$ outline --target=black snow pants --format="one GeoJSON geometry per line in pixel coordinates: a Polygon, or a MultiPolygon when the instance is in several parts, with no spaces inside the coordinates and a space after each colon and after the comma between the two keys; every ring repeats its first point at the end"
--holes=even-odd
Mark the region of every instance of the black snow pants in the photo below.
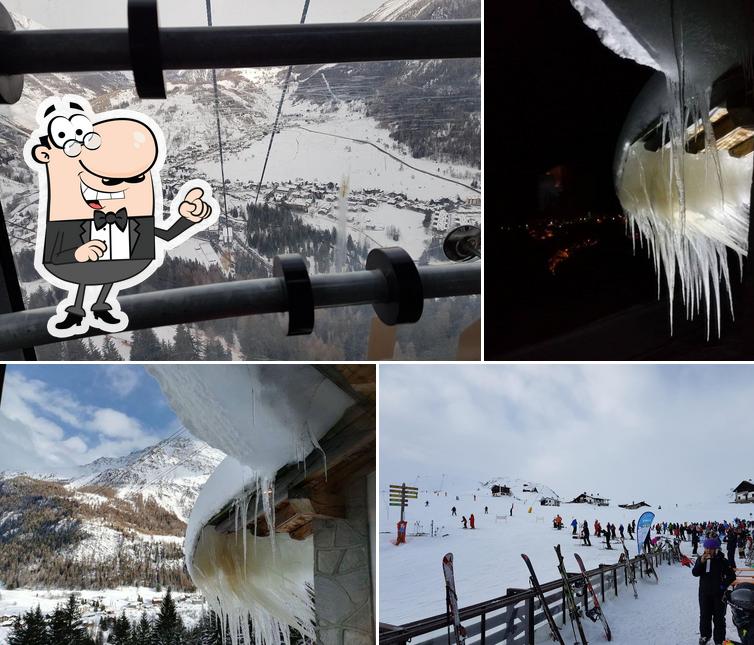
{"type": "Polygon", "coordinates": [[[726,627],[725,622],[726,606],[723,600],[722,594],[703,594],[699,592],[700,618],[700,636],[707,638],[713,637],[714,643],[723,643],[726,636],[726,627]],[[714,623],[714,632],[713,629],[713,621],[714,623]]]}

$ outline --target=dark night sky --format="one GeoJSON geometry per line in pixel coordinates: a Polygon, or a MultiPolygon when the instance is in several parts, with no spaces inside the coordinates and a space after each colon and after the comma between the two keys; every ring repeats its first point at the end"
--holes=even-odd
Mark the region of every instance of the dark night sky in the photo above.
{"type": "MultiPolygon", "coordinates": [[[[537,206],[536,188],[538,176],[554,165],[565,164],[586,179],[591,188],[587,197],[589,210],[617,210],[618,204],[614,194],[611,169],[615,144],[624,119],[634,98],[654,71],[619,57],[602,45],[596,33],[584,25],[568,0],[527,0],[507,5],[501,22],[503,29],[502,55],[494,68],[486,70],[486,91],[490,97],[494,86],[500,96],[487,102],[486,123],[492,122],[500,134],[487,150],[491,157],[502,158],[505,192],[504,207],[491,213],[489,206],[485,213],[486,233],[507,221],[525,219],[537,206]]],[[[492,41],[488,22],[488,44],[492,41]]]]}

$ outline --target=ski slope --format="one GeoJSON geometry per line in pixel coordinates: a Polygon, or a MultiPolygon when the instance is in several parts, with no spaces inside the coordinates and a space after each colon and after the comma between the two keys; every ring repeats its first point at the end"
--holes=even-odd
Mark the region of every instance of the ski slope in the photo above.
{"type": "MultiPolygon", "coordinates": [[[[634,511],[618,508],[613,501],[609,507],[597,507],[584,504],[563,504],[559,507],[543,507],[538,504],[543,492],[529,494],[510,483],[514,497],[492,497],[487,489],[459,494],[456,502],[456,491],[419,491],[419,500],[411,500],[406,515],[408,526],[407,545],[394,546],[395,526],[399,518],[399,508],[388,506],[386,490],[381,492],[379,548],[380,586],[379,621],[396,625],[443,613],[445,609],[445,595],[441,563],[443,554],[453,551],[457,594],[462,607],[504,595],[509,587],[529,588],[528,572],[520,554],[528,553],[542,584],[559,578],[554,545],[560,544],[568,570],[578,569],[572,553],[579,552],[587,569],[617,562],[621,552],[619,543],[608,551],[601,539],[591,536],[592,548],[571,537],[570,521],[575,517],[580,523],[587,519],[592,533],[595,518],[604,526],[608,521],[625,526],[645,510],[656,512],[656,521],[699,521],[750,518],[753,507],[730,504],[723,495],[720,501],[696,505],[660,504],[662,511],[656,507],[634,511]],[[475,514],[475,530],[461,528],[461,515],[475,514]],[[559,531],[552,528],[552,520],[559,512],[567,528],[559,531]],[[418,530],[429,534],[433,522],[438,536],[411,537],[418,530]],[[457,509],[457,518],[450,515],[453,504],[457,509]],[[513,503],[513,516],[509,515],[513,503]]],[[[697,581],[687,568],[666,565],[658,568],[660,584],[638,580],[639,600],[634,600],[630,591],[605,604],[605,613],[612,629],[614,643],[696,643],[698,635],[697,581]]],[[[600,626],[585,621],[589,641],[604,641],[600,626]]],[[[692,546],[686,541],[681,550],[690,555],[692,546]]],[[[632,557],[636,552],[636,541],[628,545],[632,557]]],[[[735,637],[735,629],[729,619],[729,637],[735,637]]],[[[563,631],[566,642],[573,642],[572,633],[563,631]]]]}

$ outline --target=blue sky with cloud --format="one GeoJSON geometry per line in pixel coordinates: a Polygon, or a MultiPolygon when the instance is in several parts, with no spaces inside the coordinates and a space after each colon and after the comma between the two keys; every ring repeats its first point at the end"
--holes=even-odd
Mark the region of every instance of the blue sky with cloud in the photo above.
{"type": "Polygon", "coordinates": [[[719,501],[743,479],[754,478],[754,466],[750,460],[753,438],[754,365],[385,365],[380,368],[380,487],[404,481],[436,488],[444,475],[470,489],[483,480],[503,475],[541,482],[566,498],[586,490],[615,498],[618,503],[646,498],[651,502],[719,501]]]}
{"type": "Polygon", "coordinates": [[[0,470],[55,472],[105,456],[112,457],[121,456],[153,444],[178,429],[180,424],[165,400],[157,383],[141,365],[8,365],[0,410],[0,470]]]}

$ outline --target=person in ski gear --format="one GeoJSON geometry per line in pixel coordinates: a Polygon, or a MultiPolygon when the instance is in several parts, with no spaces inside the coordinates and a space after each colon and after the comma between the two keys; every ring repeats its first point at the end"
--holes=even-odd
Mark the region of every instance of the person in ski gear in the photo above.
{"type": "Polygon", "coordinates": [[[465,516],[462,516],[462,521],[463,527],[464,529],[468,528],[467,525],[467,520],[465,516]]]}
{"type": "Polygon", "coordinates": [[[644,553],[651,553],[652,547],[650,535],[651,535],[651,531],[648,531],[644,541],[643,544],[644,553]]]}
{"type": "Polygon", "coordinates": [[[456,508],[454,505],[451,510],[452,516],[457,516],[457,513],[456,508]]]}
{"type": "Polygon", "coordinates": [[[427,499],[425,502],[425,507],[428,507],[429,506],[429,502],[427,499]]]}
{"type": "Polygon", "coordinates": [[[741,583],[733,589],[726,592],[724,600],[731,608],[732,619],[741,640],[741,645],[754,645],[754,585],[750,583],[741,583]]]}
{"type": "Polygon", "coordinates": [[[585,519],[582,528],[582,538],[585,546],[591,546],[590,536],[588,523],[585,519]]]}
{"type": "Polygon", "coordinates": [[[699,535],[699,531],[696,525],[691,527],[691,531],[692,555],[698,555],[698,548],[700,541],[699,535]]]}
{"type": "Polygon", "coordinates": [[[620,539],[623,540],[625,539],[624,532],[624,527],[622,523],[619,526],[618,531],[620,535],[620,539]]]}
{"type": "Polygon", "coordinates": [[[612,550],[611,544],[610,542],[611,536],[611,532],[609,529],[609,524],[608,527],[604,532],[605,537],[606,541],[606,549],[608,550],[612,550]]]}
{"type": "Polygon", "coordinates": [[[726,631],[725,624],[726,605],[723,601],[724,592],[736,578],[735,572],[720,550],[721,543],[717,537],[709,537],[703,542],[704,552],[697,560],[692,570],[692,575],[699,578],[700,635],[699,644],[705,645],[712,636],[715,644],[719,645],[723,643],[726,631]]]}
{"type": "Polygon", "coordinates": [[[513,512],[514,505],[512,504],[510,508],[509,516],[510,515],[512,518],[513,512]]]}
{"type": "Polygon", "coordinates": [[[577,535],[578,521],[574,518],[573,518],[571,523],[572,529],[572,535],[575,536],[577,535]]]}
{"type": "Polygon", "coordinates": [[[475,527],[475,520],[473,512],[469,517],[469,525],[471,529],[474,529],[475,527]]]}
{"type": "Polygon", "coordinates": [[[488,508],[486,505],[484,508],[484,514],[488,514],[488,508]]]}
{"type": "Polygon", "coordinates": [[[614,523],[610,524],[610,530],[613,541],[617,539],[616,534],[616,527],[614,523]]]}
{"type": "Polygon", "coordinates": [[[596,538],[602,537],[601,536],[601,526],[598,520],[595,520],[594,525],[594,534],[596,538]]]}
{"type": "Polygon", "coordinates": [[[735,558],[737,543],[737,535],[735,530],[732,526],[727,533],[726,547],[727,555],[728,560],[732,567],[736,566],[735,562],[735,558]]]}

